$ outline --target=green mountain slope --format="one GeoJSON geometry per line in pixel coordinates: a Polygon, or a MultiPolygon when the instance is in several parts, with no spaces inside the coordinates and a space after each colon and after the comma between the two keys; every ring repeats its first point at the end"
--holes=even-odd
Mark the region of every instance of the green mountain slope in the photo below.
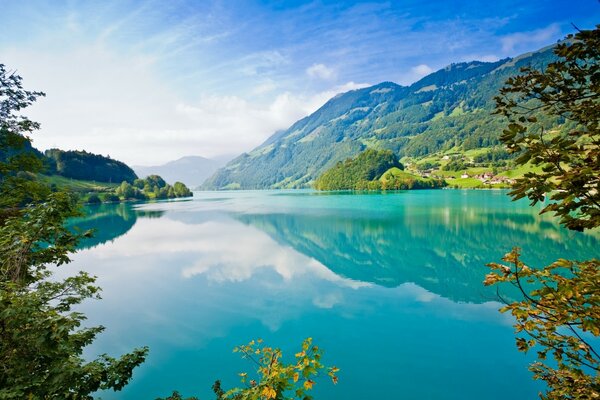
{"type": "MultiPolygon", "coordinates": [[[[542,67],[555,59],[551,46],[535,52],[491,63],[478,61],[454,64],[429,75],[408,87],[388,82],[338,95],[330,100],[316,112],[298,121],[285,131],[278,132],[257,148],[234,159],[208,179],[202,186],[207,189],[233,189],[294,188],[310,186],[316,178],[339,161],[355,156],[366,148],[389,149],[401,156],[420,156],[447,149],[466,150],[496,145],[503,126],[500,117],[491,114],[494,107],[493,98],[509,76],[517,74],[522,66],[542,67]]],[[[559,122],[548,120],[545,124],[552,126],[559,122]]]]}

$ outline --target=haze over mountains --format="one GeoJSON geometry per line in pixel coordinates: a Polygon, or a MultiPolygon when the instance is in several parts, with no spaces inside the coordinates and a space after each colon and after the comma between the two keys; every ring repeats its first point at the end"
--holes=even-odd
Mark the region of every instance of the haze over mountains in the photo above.
{"type": "Polygon", "coordinates": [[[154,174],[159,175],[164,178],[167,182],[174,182],[179,181],[191,188],[195,188],[199,186],[219,168],[225,165],[233,156],[225,156],[213,159],[209,159],[201,156],[187,156],[162,165],[154,166],[132,166],[133,169],[139,177],[143,177],[154,174]]]}
{"type": "MultiPolygon", "coordinates": [[[[516,75],[523,66],[542,68],[555,59],[551,45],[538,51],[493,62],[476,61],[453,64],[429,75],[407,87],[387,82],[337,95],[314,113],[296,122],[288,130],[276,132],[260,146],[235,158],[209,178],[202,187],[206,189],[255,189],[308,187],[319,175],[339,161],[355,155],[367,148],[390,149],[402,156],[422,156],[439,151],[454,149],[459,152],[469,149],[496,146],[504,124],[500,117],[492,114],[495,98],[508,77],[516,75]]],[[[545,120],[544,124],[551,126],[559,121],[545,120]]]]}

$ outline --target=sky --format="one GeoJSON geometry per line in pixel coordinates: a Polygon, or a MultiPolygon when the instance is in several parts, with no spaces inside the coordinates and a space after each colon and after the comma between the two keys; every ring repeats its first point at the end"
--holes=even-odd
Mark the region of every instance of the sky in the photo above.
{"type": "Polygon", "coordinates": [[[589,29],[600,23],[600,2],[596,0],[497,0],[493,1],[403,0],[381,2],[317,1],[154,0],[150,1],[0,0],[0,62],[23,78],[25,89],[45,91],[46,96],[24,112],[43,127],[32,136],[34,146],[42,150],[55,147],[67,150],[82,150],[110,156],[132,165],[156,165],[193,154],[211,158],[237,155],[251,150],[273,134],[317,109],[336,94],[389,80],[405,86],[453,62],[477,60],[492,61],[521,54],[556,42],[575,29],[589,29]]]}

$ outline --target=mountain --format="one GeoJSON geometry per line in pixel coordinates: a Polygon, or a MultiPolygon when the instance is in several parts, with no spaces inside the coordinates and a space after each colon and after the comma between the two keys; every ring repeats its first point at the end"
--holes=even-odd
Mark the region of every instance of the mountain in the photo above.
{"type": "Polygon", "coordinates": [[[199,186],[220,167],[233,157],[224,159],[214,160],[198,156],[189,156],[157,166],[132,166],[138,176],[143,177],[150,175],[159,175],[164,178],[167,182],[174,182],[179,181],[190,187],[194,188],[199,186]]]}
{"type": "MultiPolygon", "coordinates": [[[[409,86],[401,86],[391,82],[387,82],[337,95],[312,114],[296,122],[287,130],[277,132],[255,149],[232,160],[206,181],[203,189],[240,189],[297,188],[310,186],[317,177],[340,161],[355,156],[366,148],[390,149],[400,156],[421,156],[443,150],[456,149],[460,151],[496,145],[504,124],[501,117],[492,114],[494,107],[494,98],[508,77],[518,74],[521,67],[528,66],[540,69],[555,59],[552,45],[537,51],[493,62],[476,61],[453,64],[429,75],[409,86]]],[[[556,125],[558,121],[544,119],[543,124],[550,126],[556,125]]]]}

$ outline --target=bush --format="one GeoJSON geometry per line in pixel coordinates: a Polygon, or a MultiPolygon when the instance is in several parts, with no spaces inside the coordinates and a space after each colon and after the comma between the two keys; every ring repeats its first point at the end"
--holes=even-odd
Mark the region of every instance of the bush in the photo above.
{"type": "Polygon", "coordinates": [[[101,203],[101,201],[98,195],[94,193],[90,194],[87,200],[87,203],[90,204],[97,204],[101,203]]]}

